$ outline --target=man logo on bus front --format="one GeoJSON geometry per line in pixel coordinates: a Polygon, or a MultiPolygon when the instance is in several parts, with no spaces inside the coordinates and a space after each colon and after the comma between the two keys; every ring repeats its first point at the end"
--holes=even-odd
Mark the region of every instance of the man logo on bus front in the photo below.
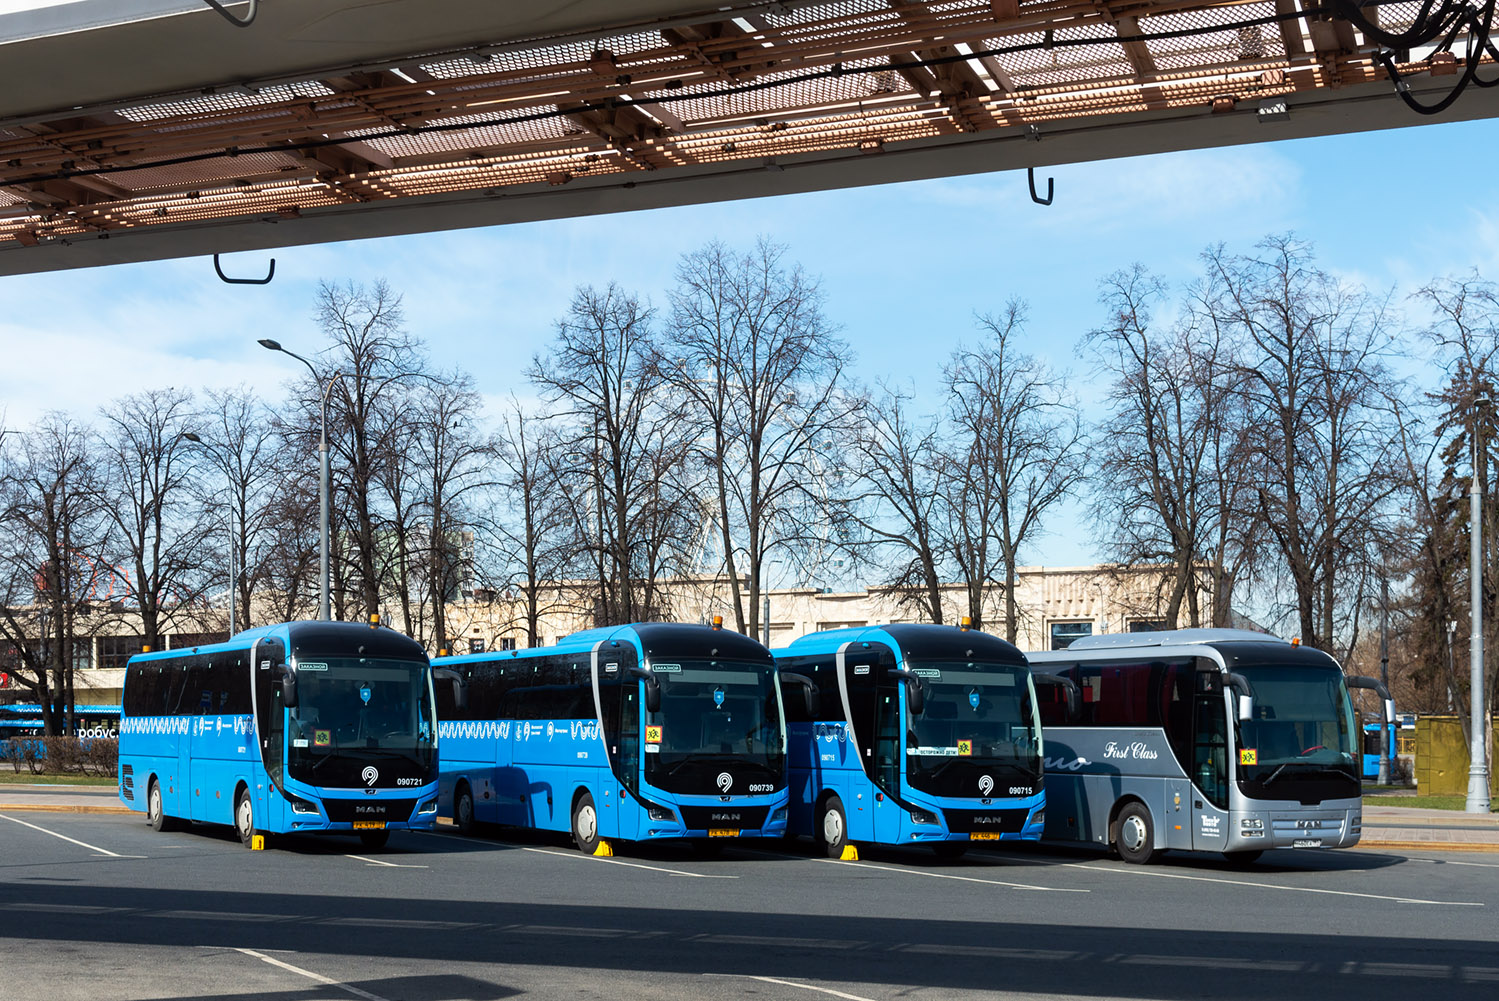
{"type": "Polygon", "coordinates": [[[717,784],[722,793],[728,794],[733,782],[733,777],[727,772],[721,772],[717,777],[717,784]]]}
{"type": "Polygon", "coordinates": [[[370,765],[365,767],[362,771],[361,776],[366,785],[372,787],[375,783],[378,777],[378,771],[374,766],[370,765]]]}
{"type": "Polygon", "coordinates": [[[988,797],[993,790],[994,786],[994,780],[990,775],[986,774],[980,777],[978,784],[980,793],[982,797],[988,797]]]}

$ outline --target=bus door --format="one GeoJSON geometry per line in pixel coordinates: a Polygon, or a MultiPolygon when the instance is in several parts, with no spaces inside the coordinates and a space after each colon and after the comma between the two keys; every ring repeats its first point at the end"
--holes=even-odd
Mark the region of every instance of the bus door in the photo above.
{"type": "Polygon", "coordinates": [[[893,672],[897,666],[893,652],[883,644],[849,645],[839,653],[839,681],[852,740],[865,775],[872,785],[854,792],[853,802],[844,801],[851,839],[898,840],[902,807],[898,804],[901,769],[900,753],[901,687],[893,672]]]}
{"type": "Polygon", "coordinates": [[[642,680],[630,673],[637,662],[634,647],[626,644],[619,647],[595,648],[592,661],[595,702],[599,712],[602,759],[595,762],[598,766],[588,785],[613,793],[597,803],[600,837],[638,838],[648,819],[638,797],[642,767],[640,733],[642,680]]]}
{"type": "Polygon", "coordinates": [[[1225,697],[1222,675],[1215,666],[1197,671],[1193,707],[1193,747],[1191,776],[1193,789],[1192,845],[1196,850],[1222,851],[1227,843],[1229,831],[1228,796],[1228,702],[1225,697]]]}
{"type": "Polygon", "coordinates": [[[187,806],[182,815],[196,821],[209,820],[206,796],[212,799],[214,770],[208,759],[214,751],[204,725],[211,720],[208,714],[212,709],[213,694],[208,687],[207,657],[194,657],[187,662],[183,689],[178,706],[178,713],[187,715],[188,730],[179,740],[179,774],[182,785],[180,802],[187,806]]]}

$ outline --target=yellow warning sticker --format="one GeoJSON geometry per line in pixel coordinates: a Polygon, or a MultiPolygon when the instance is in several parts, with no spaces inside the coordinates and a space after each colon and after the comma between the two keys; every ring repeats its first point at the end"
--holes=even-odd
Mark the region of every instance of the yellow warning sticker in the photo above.
{"type": "Polygon", "coordinates": [[[658,744],[662,743],[662,726],[658,725],[648,725],[645,729],[645,741],[649,744],[658,744]]]}
{"type": "Polygon", "coordinates": [[[314,742],[315,746],[329,746],[331,742],[331,731],[326,729],[316,729],[314,732],[314,742]]]}
{"type": "Polygon", "coordinates": [[[959,739],[957,746],[957,753],[961,756],[972,756],[972,741],[969,739],[959,739]]]}
{"type": "Polygon", "coordinates": [[[1257,749],[1250,748],[1240,750],[1239,758],[1241,765],[1257,765],[1257,749]]]}

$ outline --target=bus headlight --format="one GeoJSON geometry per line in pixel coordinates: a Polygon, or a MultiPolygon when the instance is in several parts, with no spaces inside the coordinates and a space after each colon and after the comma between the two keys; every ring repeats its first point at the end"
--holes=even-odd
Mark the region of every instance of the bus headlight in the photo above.
{"type": "Polygon", "coordinates": [[[1263,830],[1263,821],[1259,818],[1243,818],[1241,821],[1241,830],[1263,830]]]}
{"type": "Polygon", "coordinates": [[[1029,823],[1030,826],[1044,826],[1045,818],[1045,810],[1042,808],[1035,811],[1031,817],[1029,823]]]}
{"type": "Polygon", "coordinates": [[[304,800],[292,798],[291,802],[291,806],[293,814],[315,815],[319,815],[319,811],[316,805],[304,800]]]}
{"type": "Polygon", "coordinates": [[[653,805],[651,805],[648,810],[649,819],[658,822],[675,822],[677,818],[675,813],[671,809],[653,805]]]}
{"type": "Polygon", "coordinates": [[[770,817],[767,826],[775,826],[786,823],[787,818],[787,808],[783,806],[777,808],[770,817]]]}
{"type": "Polygon", "coordinates": [[[937,825],[937,818],[931,813],[926,811],[917,809],[910,812],[911,823],[925,825],[937,825]]]}
{"type": "Polygon", "coordinates": [[[417,811],[419,815],[430,814],[435,814],[438,809],[438,800],[434,798],[423,803],[419,807],[417,811]]]}

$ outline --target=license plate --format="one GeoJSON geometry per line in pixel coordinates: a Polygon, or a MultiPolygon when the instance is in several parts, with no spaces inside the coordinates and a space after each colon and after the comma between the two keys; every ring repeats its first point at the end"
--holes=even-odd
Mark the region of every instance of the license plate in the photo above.
{"type": "Polygon", "coordinates": [[[369,821],[354,821],[351,826],[355,830],[376,830],[383,829],[387,826],[385,822],[369,821]]]}
{"type": "Polygon", "coordinates": [[[708,831],[708,837],[738,837],[740,834],[740,829],[710,828],[708,831]]]}
{"type": "Polygon", "coordinates": [[[1293,841],[1293,848],[1319,848],[1323,846],[1323,841],[1320,839],[1297,839],[1293,841]]]}
{"type": "Polygon", "coordinates": [[[1002,840],[1002,835],[998,832],[974,832],[970,834],[970,839],[975,841],[984,840],[1002,840]]]}

